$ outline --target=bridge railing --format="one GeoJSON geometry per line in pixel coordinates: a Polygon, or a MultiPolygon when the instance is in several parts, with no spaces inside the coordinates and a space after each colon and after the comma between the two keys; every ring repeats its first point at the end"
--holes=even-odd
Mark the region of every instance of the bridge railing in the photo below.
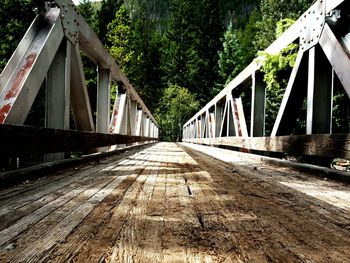
{"type": "Polygon", "coordinates": [[[291,43],[299,43],[298,54],[280,105],[277,116],[271,126],[271,132],[266,132],[266,86],[263,80],[263,74],[260,69],[263,58],[256,59],[241,72],[213,99],[187,122],[183,125],[183,141],[193,143],[220,146],[228,146],[265,152],[274,152],[287,153],[291,155],[312,155],[332,158],[336,157],[350,159],[350,134],[332,134],[333,99],[334,86],[341,82],[341,87],[350,97],[350,55],[349,10],[350,0],[318,0],[287,30],[264,51],[270,54],[277,54],[291,43]],[[295,135],[294,131],[300,110],[306,100],[307,107],[305,119],[306,125],[304,134],[295,135]],[[242,97],[242,93],[250,89],[249,96],[242,97]]]}
{"type": "Polygon", "coordinates": [[[137,142],[154,141],[158,139],[158,125],[154,118],[113,58],[104,47],[94,32],[80,14],[71,0],[57,0],[53,1],[35,0],[41,11],[32,23],[1,74],[0,81],[0,156],[10,155],[15,156],[28,153],[57,153],[45,156],[52,160],[64,158],[64,151],[83,150],[105,146],[110,146],[97,149],[105,152],[118,144],[128,144],[137,142]],[[23,126],[43,82],[46,89],[45,118],[45,127],[39,128],[23,126]],[[84,75],[84,70],[81,55],[81,50],[97,67],[97,86],[96,119],[93,114],[84,75]],[[112,112],[110,103],[111,85],[113,81],[118,87],[118,92],[112,112]],[[70,119],[71,111],[77,131],[70,130],[70,119]]]}

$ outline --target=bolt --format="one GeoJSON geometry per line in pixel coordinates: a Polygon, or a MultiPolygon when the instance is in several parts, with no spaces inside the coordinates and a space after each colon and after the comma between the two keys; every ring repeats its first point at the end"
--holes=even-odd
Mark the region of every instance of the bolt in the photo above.
{"type": "Polygon", "coordinates": [[[68,19],[67,24],[70,24],[70,20],[69,21],[68,19]]]}
{"type": "Polygon", "coordinates": [[[65,18],[64,14],[62,14],[61,17],[63,20],[65,18]]]}
{"type": "Polygon", "coordinates": [[[68,12],[68,8],[65,8],[65,12],[67,13],[68,12]]]}
{"type": "Polygon", "coordinates": [[[62,3],[62,7],[65,7],[65,3],[62,3]]]}

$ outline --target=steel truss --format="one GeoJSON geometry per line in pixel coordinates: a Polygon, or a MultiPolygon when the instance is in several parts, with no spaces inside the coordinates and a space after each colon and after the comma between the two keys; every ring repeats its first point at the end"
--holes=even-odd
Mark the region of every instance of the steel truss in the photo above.
{"type": "Polygon", "coordinates": [[[262,58],[254,60],[213,99],[187,122],[183,127],[183,141],[187,142],[211,145],[223,145],[262,151],[282,152],[330,157],[340,157],[350,159],[350,134],[332,134],[333,87],[337,77],[350,98],[350,63],[349,0],[318,0],[282,35],[264,51],[270,54],[277,54],[292,43],[299,43],[299,51],[293,68],[271,133],[266,135],[265,127],[266,89],[262,74],[260,70],[262,58]],[[306,135],[291,135],[298,116],[297,115],[305,99],[307,100],[306,135]],[[244,105],[240,97],[243,91],[251,87],[251,97],[247,105],[244,105]],[[248,105],[250,116],[245,116],[243,108],[248,105]]]}
{"type": "MultiPolygon", "coordinates": [[[[87,132],[100,133],[99,138],[104,134],[113,134],[126,135],[127,141],[138,142],[157,140],[158,136],[158,127],[157,123],[144,103],[112,57],[106,50],[96,35],[79,13],[71,0],[60,0],[52,1],[36,0],[41,11],[32,23],[4,69],[0,76],[0,125],[12,124],[4,129],[8,134],[13,124],[23,125],[43,82],[46,81],[46,103],[45,124],[46,128],[65,130],[69,129],[70,112],[72,111],[77,130],[87,132]],[[81,51],[89,57],[97,66],[97,72],[98,86],[96,90],[97,94],[97,114],[95,122],[92,112],[84,75],[84,71],[81,56],[81,51]],[[110,90],[111,82],[117,84],[119,91],[114,106],[114,110],[110,114],[110,90]],[[135,136],[135,140],[128,137],[135,136]]],[[[7,152],[2,146],[1,153],[7,152]]],[[[52,159],[63,158],[57,155],[52,159]]],[[[119,140],[122,145],[126,140],[119,140]]],[[[109,150],[105,147],[98,150],[109,150]]],[[[94,146],[99,146],[95,141],[94,146]]],[[[114,139],[113,143],[119,141],[114,139]]],[[[105,146],[106,142],[101,144],[105,146]]]]}

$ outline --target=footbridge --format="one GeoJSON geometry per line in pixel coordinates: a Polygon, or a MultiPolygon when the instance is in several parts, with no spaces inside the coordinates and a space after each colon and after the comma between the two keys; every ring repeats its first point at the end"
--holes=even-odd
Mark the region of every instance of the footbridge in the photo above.
{"type": "Polygon", "coordinates": [[[122,71],[70,0],[36,1],[39,12],[7,64],[0,76],[0,170],[0,262],[350,262],[350,199],[349,172],[334,169],[350,161],[350,132],[336,133],[334,127],[334,98],[336,92],[343,92],[349,110],[350,82],[350,0],[318,0],[282,35],[265,50],[269,54],[278,54],[291,43],[298,44],[298,53],[276,116],[270,124],[271,116],[267,116],[268,91],[263,80],[262,68],[264,57],[254,60],[211,101],[183,125],[183,143],[159,142],[159,128],[155,119],[122,71]],[[96,116],[93,113],[85,80],[81,53],[88,57],[97,67],[97,88],[96,116]],[[36,103],[37,94],[45,90],[45,107],[43,127],[26,125],[26,120],[36,103]],[[111,86],[117,87],[116,99],[111,101],[111,86]],[[304,128],[297,127],[297,123],[305,123],[304,128]]]}

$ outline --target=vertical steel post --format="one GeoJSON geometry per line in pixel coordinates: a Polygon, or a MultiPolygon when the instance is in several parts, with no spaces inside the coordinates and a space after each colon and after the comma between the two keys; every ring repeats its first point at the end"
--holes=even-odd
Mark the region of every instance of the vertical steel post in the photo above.
{"type": "Polygon", "coordinates": [[[138,136],[142,136],[143,120],[143,113],[141,109],[140,109],[138,110],[137,111],[137,117],[136,130],[136,134],[134,135],[138,136]]]}
{"type": "Polygon", "coordinates": [[[110,118],[110,85],[111,81],[110,72],[108,69],[103,69],[99,67],[98,70],[98,74],[97,101],[97,107],[96,128],[96,132],[101,133],[107,133],[108,131],[109,122],[110,118]]]}
{"type": "MultiPolygon", "coordinates": [[[[59,129],[69,129],[70,105],[70,92],[71,60],[70,62],[71,54],[71,44],[68,40],[63,40],[55,56],[47,74],[46,83],[46,99],[45,122],[45,127],[59,129]]],[[[64,159],[64,152],[61,153],[45,154],[45,161],[51,161],[64,159]]]]}
{"type": "Polygon", "coordinates": [[[332,86],[333,88],[332,68],[322,51],[317,47],[312,47],[309,51],[308,81],[307,100],[307,111],[306,134],[327,134],[331,132],[332,104],[332,93],[333,95],[332,86]]]}
{"type": "Polygon", "coordinates": [[[221,133],[221,128],[223,120],[223,109],[222,104],[218,103],[216,103],[215,106],[215,133],[214,137],[221,137],[220,131],[221,133]]]}
{"type": "MultiPolygon", "coordinates": [[[[96,119],[96,132],[101,133],[108,133],[109,124],[110,118],[110,88],[111,80],[110,71],[107,69],[103,69],[98,66],[98,71],[97,94],[97,103],[96,108],[97,112],[96,119]]],[[[108,151],[108,147],[101,147],[97,150],[101,152],[104,151],[108,151]]]]}
{"type": "Polygon", "coordinates": [[[252,87],[251,110],[251,119],[250,136],[253,137],[260,137],[264,136],[265,132],[265,107],[266,94],[265,85],[263,81],[262,76],[256,72],[255,71],[252,75],[252,87]]]}

